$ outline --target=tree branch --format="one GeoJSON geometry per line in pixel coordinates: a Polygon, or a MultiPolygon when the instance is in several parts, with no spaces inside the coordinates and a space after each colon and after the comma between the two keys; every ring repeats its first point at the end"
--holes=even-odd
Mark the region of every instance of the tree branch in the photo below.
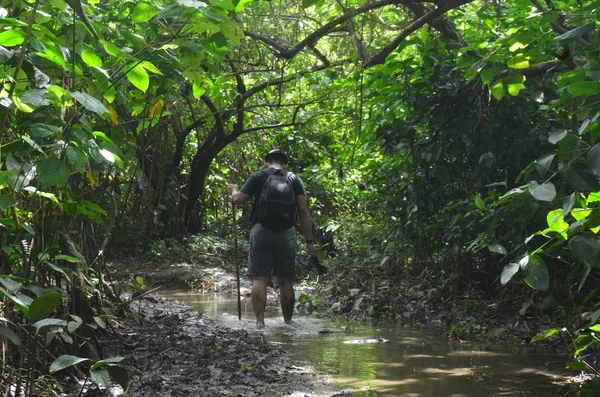
{"type": "Polygon", "coordinates": [[[217,136],[221,136],[225,134],[222,118],[216,107],[210,98],[204,93],[200,98],[206,105],[210,110],[214,117],[215,121],[215,125],[217,136]]]}
{"type": "Polygon", "coordinates": [[[430,11],[410,24],[395,38],[378,53],[372,56],[364,65],[365,68],[369,68],[376,65],[384,63],[387,58],[400,44],[404,39],[427,23],[431,23],[436,18],[450,10],[456,8],[473,1],[474,0],[452,0],[454,1],[449,1],[435,9],[430,11]]]}
{"type": "Polygon", "coordinates": [[[241,133],[247,133],[259,131],[263,130],[280,128],[298,125],[302,125],[302,123],[296,123],[296,117],[301,107],[297,107],[295,110],[291,121],[286,123],[280,123],[276,124],[257,127],[249,128],[250,129],[246,129],[241,133]]]}
{"type": "Polygon", "coordinates": [[[426,2],[437,4],[445,4],[448,0],[381,0],[367,3],[360,7],[351,10],[316,30],[293,47],[284,46],[276,42],[271,38],[255,33],[244,31],[245,35],[263,42],[268,46],[276,50],[276,56],[286,59],[291,59],[307,47],[312,47],[323,37],[334,30],[340,25],[358,15],[380,8],[390,5],[406,4],[415,2],[419,3],[426,2]]]}

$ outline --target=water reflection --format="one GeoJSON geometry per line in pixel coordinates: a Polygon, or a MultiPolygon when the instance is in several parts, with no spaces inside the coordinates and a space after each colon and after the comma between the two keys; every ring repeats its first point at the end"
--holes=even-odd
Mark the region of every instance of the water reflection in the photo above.
{"type": "MultiPolygon", "coordinates": [[[[293,325],[284,325],[279,310],[276,306],[269,307],[265,335],[267,340],[292,353],[297,365],[308,365],[320,372],[329,373],[335,381],[346,387],[352,387],[359,396],[446,396],[454,397],[469,396],[561,396],[565,394],[559,388],[563,375],[562,368],[564,360],[559,357],[529,351],[526,346],[521,348],[496,348],[489,350],[485,345],[464,343],[452,344],[437,332],[418,329],[405,328],[379,329],[367,324],[352,324],[353,333],[341,332],[340,325],[327,319],[302,316],[297,316],[293,325]],[[387,343],[345,344],[351,340],[386,338],[387,343]],[[322,333],[324,329],[333,333],[322,333]]],[[[222,324],[237,329],[254,329],[254,319],[249,298],[242,301],[242,322],[237,319],[237,302],[235,297],[213,296],[187,292],[165,291],[160,295],[182,301],[211,317],[222,324]]]]}

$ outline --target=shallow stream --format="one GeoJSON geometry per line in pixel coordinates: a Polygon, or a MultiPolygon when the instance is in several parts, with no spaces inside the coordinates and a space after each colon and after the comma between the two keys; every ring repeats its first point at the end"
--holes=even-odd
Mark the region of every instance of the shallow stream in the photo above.
{"type": "MultiPolygon", "coordinates": [[[[481,396],[562,396],[565,392],[559,387],[565,376],[563,369],[566,358],[534,351],[526,346],[509,348],[467,342],[459,343],[450,342],[440,331],[400,327],[383,328],[369,324],[352,322],[349,326],[351,332],[343,332],[344,324],[312,316],[295,316],[293,325],[285,325],[277,307],[269,306],[267,311],[266,330],[262,331],[268,341],[292,353],[292,363],[298,366],[308,366],[319,372],[330,374],[333,381],[339,384],[341,389],[352,388],[359,396],[420,396],[427,397],[448,396],[452,397],[481,396]]],[[[236,299],[228,296],[210,295],[187,291],[162,291],[159,295],[185,303],[229,328],[255,330],[254,319],[249,298],[242,300],[242,321],[238,320],[236,299]]]]}

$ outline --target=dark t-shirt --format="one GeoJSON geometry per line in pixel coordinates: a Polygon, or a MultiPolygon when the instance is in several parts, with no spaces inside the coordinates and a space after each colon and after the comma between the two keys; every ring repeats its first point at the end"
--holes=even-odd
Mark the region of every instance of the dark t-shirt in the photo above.
{"type": "MultiPolygon", "coordinates": [[[[252,220],[255,224],[256,211],[257,205],[260,199],[260,194],[264,184],[268,178],[268,174],[263,170],[261,170],[250,175],[250,176],[242,187],[240,191],[250,196],[254,196],[255,198],[252,213],[252,220]]],[[[287,178],[291,181],[294,192],[296,196],[301,195],[305,196],[306,194],[302,180],[295,174],[287,171],[287,178]]]]}

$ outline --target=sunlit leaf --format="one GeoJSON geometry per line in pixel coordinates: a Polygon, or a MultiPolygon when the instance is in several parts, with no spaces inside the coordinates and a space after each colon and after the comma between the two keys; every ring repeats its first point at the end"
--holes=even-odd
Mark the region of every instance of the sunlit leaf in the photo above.
{"type": "Polygon", "coordinates": [[[501,273],[501,284],[504,285],[508,283],[512,277],[516,274],[519,269],[519,265],[515,263],[510,263],[504,267],[501,273]]]}
{"type": "Polygon", "coordinates": [[[135,6],[131,14],[132,22],[137,24],[145,22],[149,20],[158,13],[158,9],[154,6],[148,3],[144,2],[138,2],[135,6]]]}
{"type": "Polygon", "coordinates": [[[138,64],[127,73],[127,79],[137,88],[145,93],[149,86],[149,76],[145,69],[140,65],[138,64]]]}
{"type": "Polygon", "coordinates": [[[556,328],[540,332],[531,339],[530,343],[534,343],[546,340],[547,339],[566,330],[567,329],[561,328],[556,328]]]}
{"type": "Polygon", "coordinates": [[[87,110],[91,111],[101,116],[103,116],[109,113],[108,109],[97,99],[90,95],[86,93],[82,92],[71,92],[71,96],[84,106],[87,110]]]}
{"type": "Polygon", "coordinates": [[[81,55],[82,59],[88,66],[93,67],[101,67],[102,65],[102,59],[93,51],[85,47],[82,51],[81,55]]]}
{"type": "Polygon", "coordinates": [[[25,33],[21,30],[17,29],[12,29],[10,30],[6,30],[0,33],[0,45],[6,47],[11,47],[15,46],[20,45],[24,42],[25,37],[25,33]]]}

